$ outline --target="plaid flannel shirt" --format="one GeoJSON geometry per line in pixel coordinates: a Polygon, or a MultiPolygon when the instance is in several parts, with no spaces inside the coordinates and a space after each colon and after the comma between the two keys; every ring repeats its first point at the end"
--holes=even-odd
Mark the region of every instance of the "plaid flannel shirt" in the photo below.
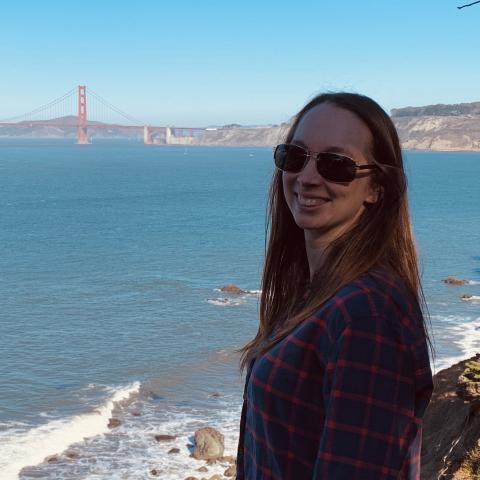
{"type": "Polygon", "coordinates": [[[342,288],[312,316],[306,319],[285,338],[266,353],[251,362],[247,374],[241,420],[237,462],[237,480],[304,480],[355,480],[420,479],[420,461],[422,437],[422,418],[433,391],[432,376],[420,308],[397,277],[384,271],[373,271],[342,288]]]}

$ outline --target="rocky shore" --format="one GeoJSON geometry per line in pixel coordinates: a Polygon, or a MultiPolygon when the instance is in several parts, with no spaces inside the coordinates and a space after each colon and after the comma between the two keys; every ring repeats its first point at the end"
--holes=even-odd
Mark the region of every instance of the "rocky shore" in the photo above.
{"type": "MultiPolygon", "coordinates": [[[[422,453],[422,480],[470,480],[480,479],[480,353],[436,373],[434,380],[434,390],[431,401],[424,417],[424,423],[422,453]]],[[[184,480],[234,480],[236,476],[236,458],[231,455],[225,455],[224,434],[211,426],[206,425],[191,433],[188,444],[176,431],[146,433],[149,443],[158,446],[159,462],[145,469],[145,478],[168,478],[169,474],[162,467],[161,456],[166,455],[176,457],[181,472],[181,464],[190,463],[185,469],[184,480]]],[[[24,468],[22,474],[27,478],[37,478],[47,467],[51,468],[62,463],[82,462],[82,455],[73,447],[60,454],[47,457],[42,465],[24,468]]],[[[122,426],[122,421],[114,417],[109,420],[108,426],[112,433],[122,426]]]]}
{"type": "Polygon", "coordinates": [[[422,454],[422,480],[469,480],[480,479],[480,353],[475,356],[458,363],[437,373],[434,378],[434,390],[431,401],[424,417],[424,424],[422,454]]]}

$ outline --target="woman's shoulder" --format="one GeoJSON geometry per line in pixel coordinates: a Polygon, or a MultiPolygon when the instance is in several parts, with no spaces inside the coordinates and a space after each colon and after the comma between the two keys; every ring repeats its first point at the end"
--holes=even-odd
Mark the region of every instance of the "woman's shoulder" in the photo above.
{"type": "Polygon", "coordinates": [[[370,271],[340,288],[333,297],[334,303],[342,302],[357,305],[360,307],[367,308],[370,313],[380,313],[390,307],[396,307],[401,312],[407,313],[418,308],[418,302],[405,283],[398,274],[385,269],[378,268],[370,271]]]}
{"type": "Polygon", "coordinates": [[[347,326],[367,332],[374,332],[387,328],[398,333],[402,330],[408,330],[412,335],[423,322],[421,310],[416,299],[409,291],[404,281],[396,274],[384,269],[375,269],[350,282],[339,289],[336,293],[317,313],[326,319],[335,336],[339,335],[347,326]]]}

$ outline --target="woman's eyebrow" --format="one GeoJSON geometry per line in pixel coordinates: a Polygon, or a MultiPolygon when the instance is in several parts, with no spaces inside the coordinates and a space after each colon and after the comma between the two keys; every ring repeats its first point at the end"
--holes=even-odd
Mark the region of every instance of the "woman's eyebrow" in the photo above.
{"type": "MultiPolygon", "coordinates": [[[[333,146],[328,146],[322,149],[322,152],[336,153],[343,154],[350,156],[354,155],[352,150],[347,147],[344,147],[332,145],[333,146]]],[[[309,151],[312,151],[304,142],[300,140],[292,141],[292,143],[296,143],[295,144],[304,148],[309,151]]]]}
{"type": "MultiPolygon", "coordinates": [[[[347,147],[344,147],[332,145],[322,149],[322,152],[337,153],[346,155],[350,157],[353,157],[354,155],[353,151],[347,147]]],[[[313,151],[306,144],[306,143],[301,140],[292,140],[291,143],[304,148],[308,151],[313,151]]]]}
{"type": "Polygon", "coordinates": [[[302,141],[300,140],[292,140],[292,144],[305,148],[307,150],[309,150],[308,146],[302,141]]]}
{"type": "Polygon", "coordinates": [[[353,156],[353,152],[349,149],[344,147],[336,146],[328,146],[330,147],[326,147],[323,151],[333,153],[337,153],[344,154],[349,156],[353,156]]]}

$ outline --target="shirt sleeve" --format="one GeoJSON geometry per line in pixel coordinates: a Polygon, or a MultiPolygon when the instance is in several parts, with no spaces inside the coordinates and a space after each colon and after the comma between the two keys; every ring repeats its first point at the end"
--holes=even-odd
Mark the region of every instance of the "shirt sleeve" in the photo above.
{"type": "Polygon", "coordinates": [[[323,389],[325,412],[324,426],[314,469],[313,479],[366,480],[398,479],[406,467],[405,462],[419,453],[421,446],[421,420],[416,417],[415,363],[413,350],[401,329],[401,318],[384,318],[368,308],[361,308],[359,313],[345,321],[344,327],[331,342],[328,354],[323,389]]]}

